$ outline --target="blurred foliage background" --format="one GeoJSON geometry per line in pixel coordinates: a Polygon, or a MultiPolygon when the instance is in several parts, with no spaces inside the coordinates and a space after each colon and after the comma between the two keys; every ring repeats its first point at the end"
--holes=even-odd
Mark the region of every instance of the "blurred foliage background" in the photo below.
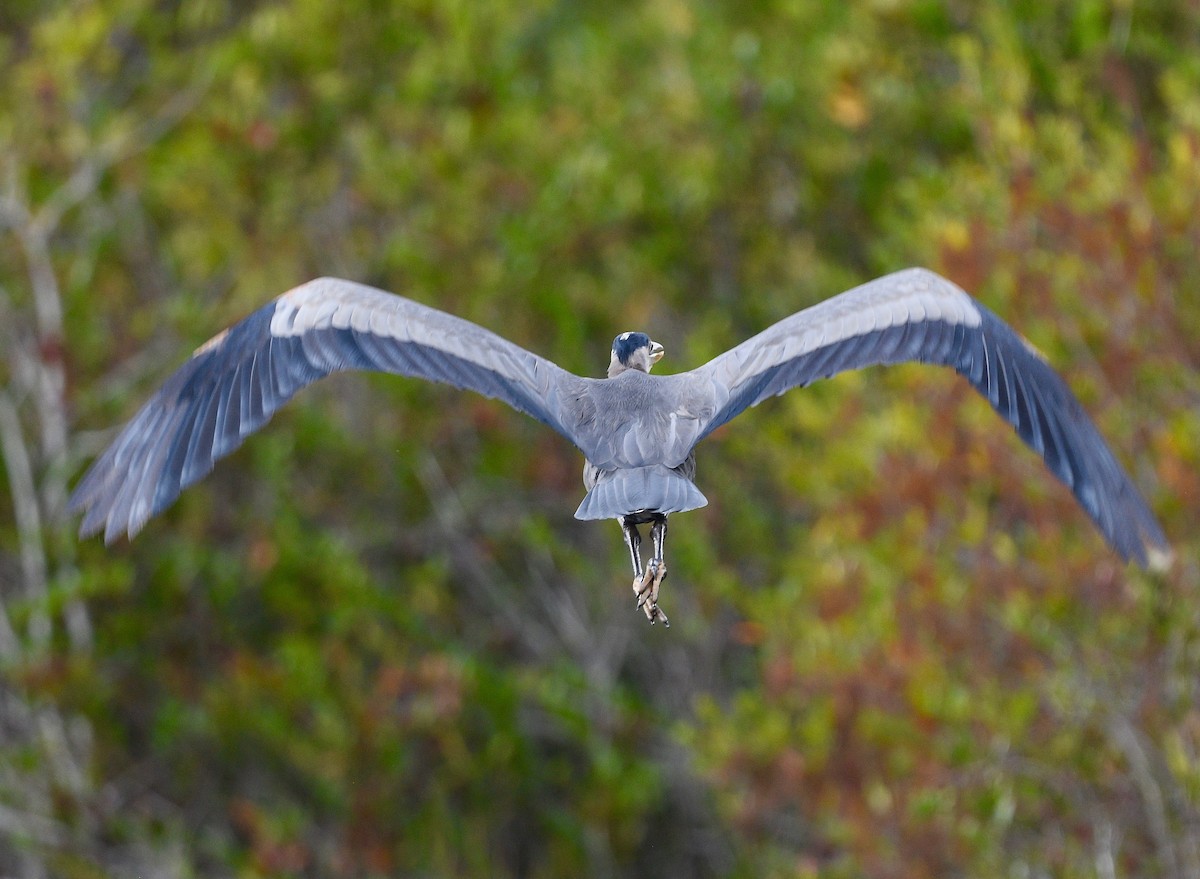
{"type": "Polygon", "coordinates": [[[974,3],[961,0],[700,2],[424,0],[5,0],[0,10],[0,717],[0,874],[23,877],[234,876],[1200,876],[1200,533],[1200,294],[1200,7],[1190,0],[974,3]],[[698,480],[713,504],[673,520],[666,631],[636,613],[617,526],[574,521],[581,460],[564,441],[492,401],[393,377],[340,376],[312,388],[131,543],[77,542],[63,503],[74,479],[157,384],[200,342],[286,288],[323,273],[382,286],[479,322],[581,374],[602,375],[614,333],[644,327],[668,347],[667,371],[690,368],[787,314],[870,277],[916,263],[947,273],[1024,333],[1062,370],[1160,515],[1179,557],[1161,576],[1124,567],[1037,459],[953,373],[914,366],[847,375],[759,407],[704,444],[698,480]]]}

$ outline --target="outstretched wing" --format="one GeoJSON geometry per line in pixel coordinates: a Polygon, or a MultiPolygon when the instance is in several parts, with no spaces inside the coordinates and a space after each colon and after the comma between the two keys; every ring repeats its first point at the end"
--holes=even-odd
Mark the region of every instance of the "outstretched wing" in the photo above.
{"type": "Polygon", "coordinates": [[[718,401],[712,417],[702,430],[703,436],[764,399],[841,372],[871,365],[920,362],[948,365],[967,378],[1071,490],[1112,547],[1125,559],[1133,558],[1144,565],[1152,549],[1166,550],[1167,542],[1152,513],[1066,384],[1022,337],[953,283],[925,269],[908,269],[874,280],[788,317],[691,373],[712,382],[718,401]]]}
{"type": "Polygon", "coordinates": [[[216,460],[233,451],[303,387],[334,372],[353,369],[375,370],[428,379],[496,397],[574,440],[563,412],[571,406],[572,390],[581,379],[478,325],[389,293],[341,279],[321,278],[292,289],[203,345],[163,385],[92,466],[76,488],[69,502],[71,511],[83,511],[82,536],[104,529],[108,543],[123,532],[132,537],[150,517],[162,511],[188,486],[209,473],[216,460]]]}

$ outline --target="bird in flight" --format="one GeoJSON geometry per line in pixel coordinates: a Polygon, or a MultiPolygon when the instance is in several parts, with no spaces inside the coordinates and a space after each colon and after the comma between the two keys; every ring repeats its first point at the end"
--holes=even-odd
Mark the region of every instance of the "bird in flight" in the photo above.
{"type": "Polygon", "coordinates": [[[623,332],[614,340],[606,379],[582,378],[469,321],[371,287],[337,278],[319,278],[290,290],[205,343],[170,377],[91,466],[70,497],[70,510],[83,513],[81,536],[104,530],[106,543],[135,533],[240,444],[301,388],[338,370],[373,370],[428,379],[497,398],[560,432],[583,453],[585,496],[574,516],[579,519],[617,519],[630,554],[637,603],[651,622],[669,622],[657,602],[667,571],[664,555],[668,516],[708,503],[694,482],[696,445],[751,405],[813,381],[867,365],[919,362],[950,366],[967,379],[1071,491],[1112,548],[1125,560],[1169,559],[1168,542],[1148,506],[1068,387],[1028,342],[959,287],[929,270],[913,268],[884,276],[800,311],[690,372],[653,376],[651,369],[664,354],[663,346],[642,332],[623,332]],[[643,567],[639,526],[649,526],[652,555],[643,567]]]}

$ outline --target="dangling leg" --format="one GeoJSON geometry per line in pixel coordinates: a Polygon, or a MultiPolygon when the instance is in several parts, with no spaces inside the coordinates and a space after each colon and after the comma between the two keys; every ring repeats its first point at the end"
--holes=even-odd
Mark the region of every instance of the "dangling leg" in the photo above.
{"type": "Polygon", "coordinates": [[[630,517],[623,517],[618,520],[621,526],[626,544],[629,550],[634,574],[633,589],[637,596],[646,588],[647,577],[643,570],[640,552],[641,540],[640,533],[630,517]]]}
{"type": "Polygon", "coordinates": [[[667,526],[667,517],[664,515],[654,519],[651,529],[651,535],[653,546],[653,554],[647,568],[642,589],[639,592],[639,605],[644,611],[652,624],[659,620],[663,622],[665,627],[669,627],[669,620],[658,606],[657,601],[661,585],[667,575],[667,568],[664,557],[667,526]]]}

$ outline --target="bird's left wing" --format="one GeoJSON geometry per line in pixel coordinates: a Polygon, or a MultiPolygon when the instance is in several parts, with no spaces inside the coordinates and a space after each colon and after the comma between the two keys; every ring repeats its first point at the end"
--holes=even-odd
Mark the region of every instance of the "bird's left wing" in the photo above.
{"type": "Polygon", "coordinates": [[[336,371],[357,369],[382,371],[445,383],[496,398],[550,426],[573,441],[568,414],[579,377],[469,321],[374,288],[335,278],[321,278],[296,287],[202,345],[164,384],[126,426],[78,484],[70,500],[70,510],[85,512],[80,531],[84,536],[104,529],[106,541],[139,531],[148,518],[165,509],[183,489],[209,473],[216,460],[230,453],[300,389],[336,371]]]}
{"type": "Polygon", "coordinates": [[[1167,550],[1166,538],[1147,505],[1063,380],[1021,336],[953,283],[926,269],[908,269],[876,279],[788,317],[689,374],[712,387],[716,401],[712,416],[699,432],[701,438],[763,399],[838,373],[870,365],[921,362],[950,366],[964,376],[1042,457],[1050,470],[1070,488],[1112,547],[1123,557],[1145,563],[1153,549],[1167,550]]]}

